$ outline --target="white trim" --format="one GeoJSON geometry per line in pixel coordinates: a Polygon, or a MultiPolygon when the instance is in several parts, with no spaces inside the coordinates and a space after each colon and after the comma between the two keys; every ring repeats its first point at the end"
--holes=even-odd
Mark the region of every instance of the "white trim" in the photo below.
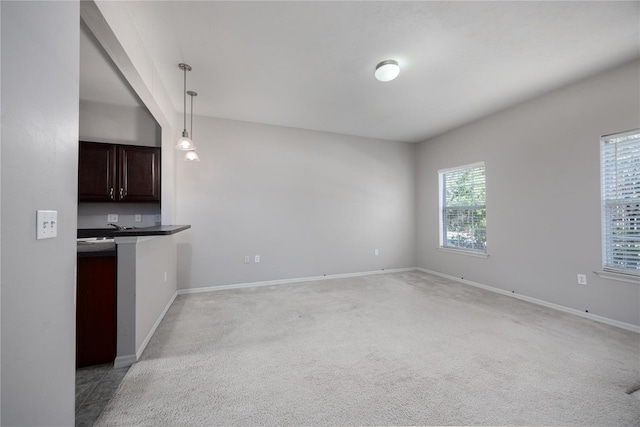
{"type": "MultiPolygon", "coordinates": [[[[632,142],[640,133],[640,128],[607,135],[601,137],[599,147],[600,180],[601,224],[601,246],[603,271],[594,272],[602,278],[627,282],[636,283],[638,282],[624,278],[625,271],[617,272],[617,268],[613,267],[613,253],[614,249],[612,246],[614,242],[611,228],[611,222],[607,220],[609,210],[612,206],[617,206],[619,202],[619,191],[625,191],[618,186],[619,182],[617,177],[618,163],[618,142],[623,139],[631,137],[632,142]],[[615,196],[608,192],[615,187],[615,196]],[[608,167],[604,166],[609,162],[614,162],[608,167]],[[612,148],[607,148],[610,143],[612,148]],[[613,149],[613,154],[609,151],[613,149]],[[609,156],[613,155],[613,159],[609,156]],[[612,266],[608,268],[607,265],[612,266]]],[[[621,185],[628,190],[626,182],[621,185]]],[[[624,255],[628,255],[625,249],[621,253],[624,255]]]]}
{"type": "MultiPolygon", "coordinates": [[[[438,189],[439,195],[438,199],[439,213],[439,248],[446,249],[450,247],[445,247],[446,233],[444,223],[443,213],[445,202],[444,175],[451,172],[479,168],[483,168],[485,175],[485,194],[486,192],[486,170],[485,161],[479,161],[470,164],[454,167],[439,169],[438,171],[438,189]]],[[[483,210],[484,209],[486,215],[486,199],[483,210]]],[[[486,245],[486,235],[485,237],[485,247],[486,245]]]]}
{"type": "Polygon", "coordinates": [[[485,161],[479,161],[473,163],[459,166],[440,169],[437,172],[440,174],[447,173],[452,171],[468,169],[480,167],[480,166],[484,167],[485,165],[485,161]]]}
{"type": "Polygon", "coordinates": [[[137,362],[138,358],[135,354],[128,354],[130,355],[118,356],[116,357],[114,361],[114,369],[117,369],[130,366],[137,362]]]}
{"type": "Polygon", "coordinates": [[[640,133],[640,128],[635,129],[621,132],[618,132],[606,135],[601,136],[601,140],[606,141],[616,138],[622,138],[634,135],[640,133]]]}
{"type": "Polygon", "coordinates": [[[437,248],[437,249],[442,252],[452,253],[456,254],[476,257],[483,258],[487,258],[490,256],[486,252],[469,250],[453,248],[451,247],[443,247],[441,246],[437,248]]]}
{"type": "Polygon", "coordinates": [[[172,296],[160,315],[159,316],[149,332],[140,347],[136,352],[136,360],[138,360],[141,356],[160,323],[171,306],[175,299],[178,294],[177,290],[172,296]]]}
{"type": "Polygon", "coordinates": [[[180,295],[246,288],[297,283],[322,280],[365,276],[370,275],[414,271],[418,271],[439,276],[468,285],[476,287],[553,309],[612,326],[638,333],[640,333],[640,326],[638,326],[574,309],[523,295],[513,293],[508,291],[457,277],[418,267],[403,268],[354,273],[339,274],[309,277],[258,282],[244,283],[188,289],[179,289],[176,294],[180,295]]]}
{"type": "Polygon", "coordinates": [[[438,171],[438,208],[439,206],[438,215],[439,221],[438,225],[439,227],[438,231],[439,235],[439,240],[438,242],[440,248],[444,245],[444,224],[443,211],[444,193],[443,189],[444,185],[443,180],[443,173],[440,171],[438,171]]]}
{"type": "Polygon", "coordinates": [[[402,272],[415,271],[416,267],[411,267],[407,268],[385,269],[373,271],[352,273],[338,274],[318,276],[298,278],[277,280],[257,282],[244,283],[216,286],[187,289],[180,289],[177,291],[178,295],[226,290],[277,285],[323,280],[365,276],[377,274],[395,273],[402,272]]]}
{"type": "Polygon", "coordinates": [[[610,271],[597,270],[593,272],[598,275],[600,278],[613,280],[627,282],[636,284],[640,284],[640,277],[635,275],[621,273],[610,271]]]}
{"type": "Polygon", "coordinates": [[[548,302],[531,297],[514,293],[504,290],[457,277],[418,267],[416,270],[435,275],[465,284],[508,296],[553,309],[575,315],[612,326],[638,333],[640,333],[640,326],[635,325],[596,315],[560,305],[548,302]]]}

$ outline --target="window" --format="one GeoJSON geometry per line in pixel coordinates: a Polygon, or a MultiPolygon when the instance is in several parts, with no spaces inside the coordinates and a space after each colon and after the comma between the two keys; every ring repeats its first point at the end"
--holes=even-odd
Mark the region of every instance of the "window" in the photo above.
{"type": "Polygon", "coordinates": [[[631,274],[640,275],[640,129],[632,131],[601,137],[601,161],[603,256],[603,270],[631,274]]]}
{"type": "Polygon", "coordinates": [[[456,168],[439,171],[440,195],[440,244],[441,248],[458,249],[486,253],[486,199],[485,168],[483,162],[456,168]]]}

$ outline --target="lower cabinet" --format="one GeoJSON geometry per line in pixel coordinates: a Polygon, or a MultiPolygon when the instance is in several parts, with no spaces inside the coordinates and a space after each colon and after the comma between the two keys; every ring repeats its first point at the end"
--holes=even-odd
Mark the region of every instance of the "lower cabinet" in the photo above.
{"type": "Polygon", "coordinates": [[[116,256],[78,256],[77,263],[76,348],[76,367],[80,367],[113,362],[116,356],[117,334],[117,271],[116,256]]]}

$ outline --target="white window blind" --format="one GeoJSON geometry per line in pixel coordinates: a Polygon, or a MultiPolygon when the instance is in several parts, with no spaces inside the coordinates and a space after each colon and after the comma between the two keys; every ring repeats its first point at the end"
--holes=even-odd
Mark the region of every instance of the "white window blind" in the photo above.
{"type": "Polygon", "coordinates": [[[602,198],[603,264],[604,270],[615,271],[630,274],[640,275],[640,129],[637,130],[601,137],[601,174],[602,198]]]}
{"type": "Polygon", "coordinates": [[[441,201],[440,218],[441,222],[440,245],[445,248],[456,248],[477,251],[486,252],[486,194],[485,171],[484,163],[475,164],[447,170],[439,171],[441,201]]]}

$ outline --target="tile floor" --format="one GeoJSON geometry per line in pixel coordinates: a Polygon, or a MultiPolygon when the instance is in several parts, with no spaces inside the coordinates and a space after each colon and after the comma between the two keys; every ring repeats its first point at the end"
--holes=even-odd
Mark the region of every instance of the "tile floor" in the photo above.
{"type": "Polygon", "coordinates": [[[114,369],[112,364],[105,364],[76,369],[76,389],[75,396],[76,402],[75,427],[93,426],[123,379],[129,368],[114,369]]]}

